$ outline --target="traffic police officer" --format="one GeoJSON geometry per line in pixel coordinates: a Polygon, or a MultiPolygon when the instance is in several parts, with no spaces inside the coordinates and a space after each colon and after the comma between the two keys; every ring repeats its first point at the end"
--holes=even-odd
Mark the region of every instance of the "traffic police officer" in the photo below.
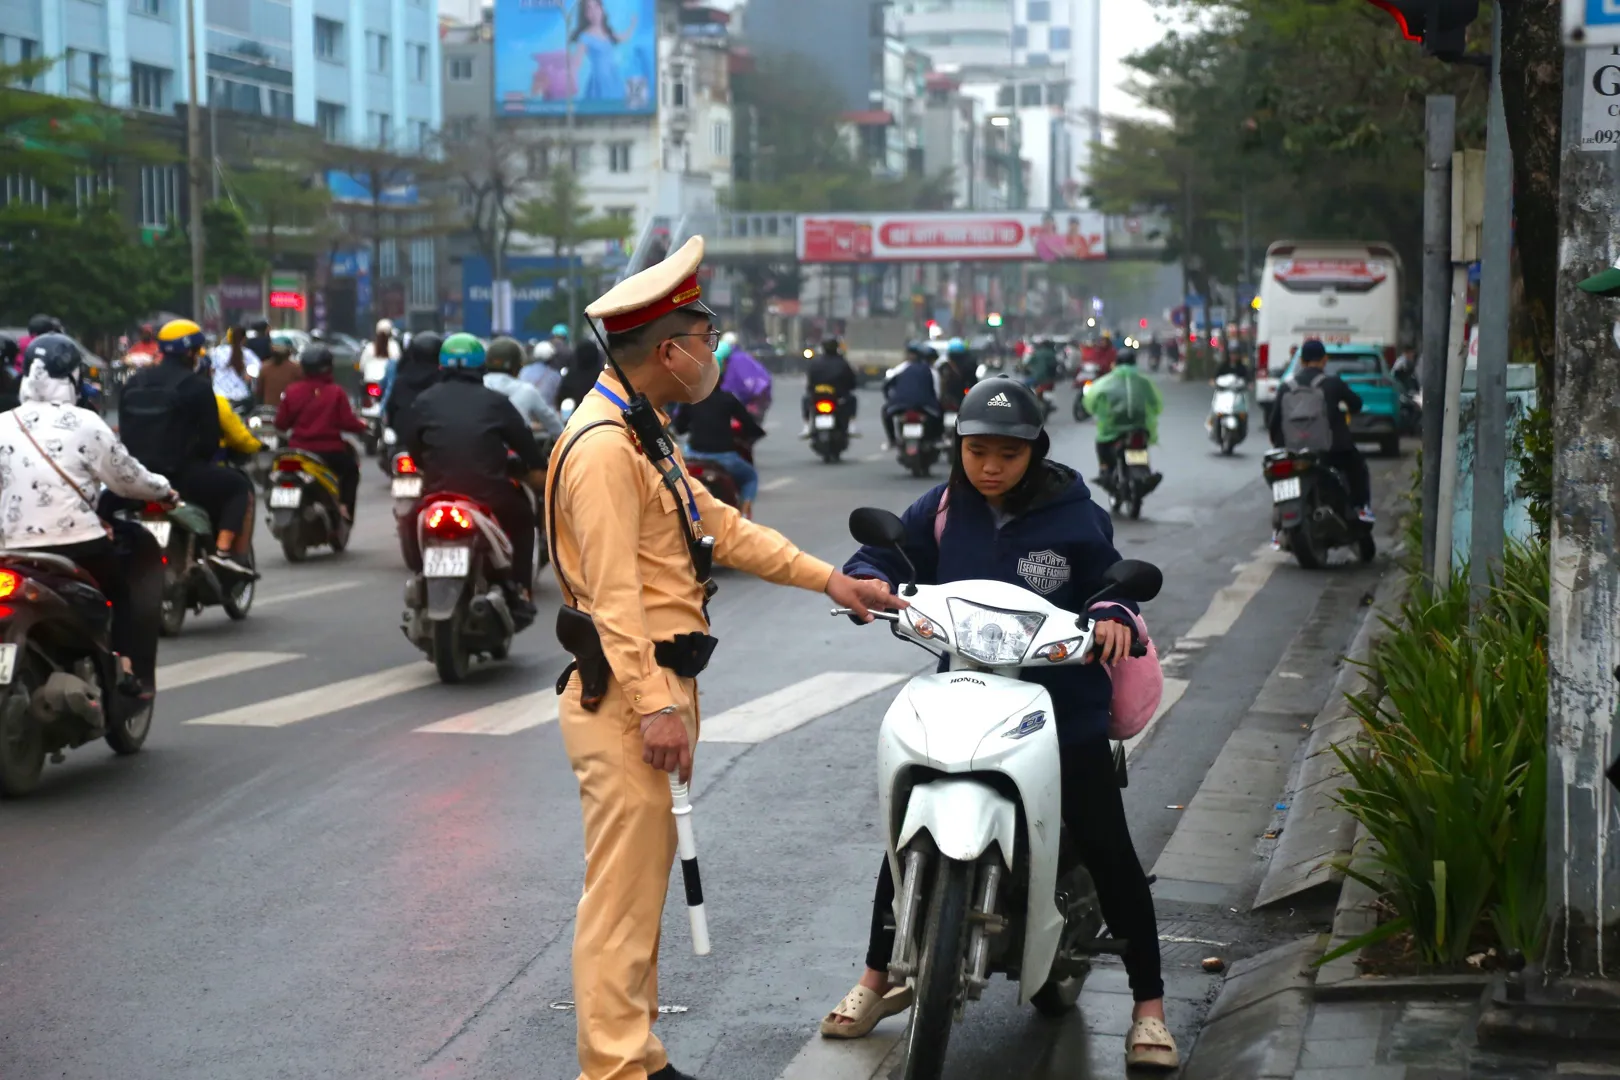
{"type": "Polygon", "coordinates": [[[580,1080],[690,1080],[669,1062],[651,1027],[657,1015],[657,965],[661,917],[677,842],[668,772],[689,779],[698,732],[696,675],[706,664],[716,640],[708,636],[705,546],[720,563],[776,583],[823,593],[866,618],[870,607],[895,605],[882,583],[853,580],[711,497],[700,484],[691,483],[672,439],[658,440],[673,456],[655,464],[627,423],[641,394],[666,425],[669,405],[705,399],[719,383],[715,316],[702,302],[697,276],[704,241],[695,237],[668,259],[618,284],[585,311],[603,324],[612,358],[633,387],[627,387],[608,368],[571,417],[554,456],[546,495],[555,566],[565,601],[558,634],[575,658],[560,687],[560,731],[581,789],[587,878],[577,912],[573,965],[580,1080]]]}

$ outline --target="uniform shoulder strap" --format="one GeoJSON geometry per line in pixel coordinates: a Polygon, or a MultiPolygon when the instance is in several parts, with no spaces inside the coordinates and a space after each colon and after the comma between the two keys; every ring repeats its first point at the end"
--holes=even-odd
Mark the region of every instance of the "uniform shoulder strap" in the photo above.
{"type": "Polygon", "coordinates": [[[619,426],[615,420],[603,419],[586,425],[557,450],[546,508],[547,520],[546,538],[552,564],[555,569],[566,599],[572,605],[577,602],[577,595],[568,582],[557,555],[556,540],[556,506],[557,492],[562,480],[562,470],[570,454],[583,435],[594,429],[609,426],[619,426]]]}

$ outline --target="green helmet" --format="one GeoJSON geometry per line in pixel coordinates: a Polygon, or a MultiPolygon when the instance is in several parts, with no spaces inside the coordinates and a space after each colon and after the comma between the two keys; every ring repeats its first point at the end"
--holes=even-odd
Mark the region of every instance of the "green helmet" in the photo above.
{"type": "Polygon", "coordinates": [[[513,338],[504,335],[495,338],[489,345],[487,351],[487,366],[490,371],[499,373],[516,374],[524,364],[527,354],[522,344],[513,338]]]}
{"type": "Polygon", "coordinates": [[[458,333],[452,335],[443,342],[439,355],[439,363],[441,368],[481,371],[486,365],[486,349],[480,339],[470,333],[458,333]]]}

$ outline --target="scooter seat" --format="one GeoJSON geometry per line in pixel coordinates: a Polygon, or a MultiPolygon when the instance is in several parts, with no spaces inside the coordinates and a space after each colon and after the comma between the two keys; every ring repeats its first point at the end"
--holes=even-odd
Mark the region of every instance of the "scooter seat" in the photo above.
{"type": "Polygon", "coordinates": [[[51,553],[32,551],[24,549],[0,549],[0,566],[9,565],[24,566],[43,572],[71,578],[82,582],[100,590],[100,585],[96,578],[78,564],[69,558],[51,553]]]}

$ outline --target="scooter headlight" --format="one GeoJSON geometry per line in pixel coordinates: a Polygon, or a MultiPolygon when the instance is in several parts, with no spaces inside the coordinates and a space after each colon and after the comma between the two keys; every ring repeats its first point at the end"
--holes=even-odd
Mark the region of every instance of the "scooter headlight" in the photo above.
{"type": "Polygon", "coordinates": [[[958,650],[962,655],[987,666],[1010,666],[1021,662],[1047,618],[1043,614],[995,609],[951,598],[948,603],[958,650]]]}

